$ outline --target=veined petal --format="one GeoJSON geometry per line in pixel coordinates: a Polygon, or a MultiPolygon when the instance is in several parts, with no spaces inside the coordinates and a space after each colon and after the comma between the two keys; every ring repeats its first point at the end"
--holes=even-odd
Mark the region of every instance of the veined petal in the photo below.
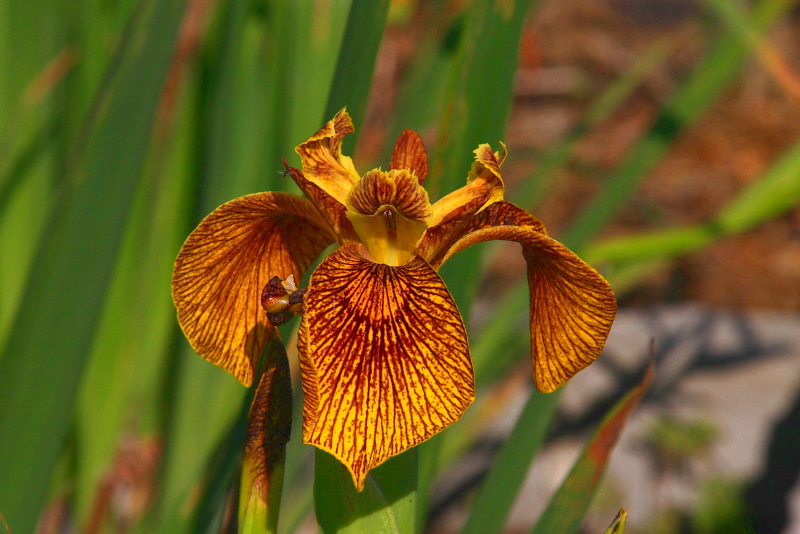
{"type": "Polygon", "coordinates": [[[297,147],[296,151],[300,156],[302,161],[303,173],[310,182],[317,185],[329,195],[344,205],[347,195],[354,184],[359,180],[359,176],[350,157],[342,155],[341,144],[344,137],[348,134],[354,132],[354,127],[351,119],[346,109],[342,109],[335,117],[309,139],[297,147]]]}
{"type": "Polygon", "coordinates": [[[453,218],[434,227],[428,229],[417,251],[422,257],[438,270],[445,258],[451,256],[447,253],[456,242],[467,234],[480,229],[499,226],[516,226],[530,229],[546,235],[546,229],[541,221],[526,211],[511,203],[503,201],[499,201],[492,204],[478,214],[468,218],[453,218]]]}
{"type": "Polygon", "coordinates": [[[412,130],[406,129],[401,135],[395,144],[390,161],[390,169],[394,170],[409,169],[416,175],[419,184],[423,185],[424,181],[428,174],[429,169],[427,152],[419,135],[412,130]]]}
{"type": "Polygon", "coordinates": [[[268,281],[275,276],[285,279],[292,274],[298,281],[311,263],[334,240],[326,229],[326,224],[310,202],[298,196],[284,193],[259,193],[239,198],[222,205],[204,219],[186,240],[176,260],[172,283],[172,293],[180,325],[194,349],[204,358],[228,371],[247,387],[252,383],[255,362],[272,328],[266,321],[266,315],[261,306],[261,292],[268,281]]]}
{"type": "Polygon", "coordinates": [[[474,380],[465,329],[457,308],[442,280],[424,260],[418,256],[398,268],[364,260],[362,245],[351,244],[334,251],[313,273],[305,299],[305,310],[300,329],[299,348],[305,396],[303,438],[305,443],[314,445],[332,454],[348,467],[359,491],[368,472],[386,460],[427,439],[458,419],[474,399],[474,380]]]}
{"type": "Polygon", "coordinates": [[[433,204],[433,215],[431,227],[454,218],[469,217],[495,202],[502,201],[504,192],[504,185],[500,171],[500,167],[507,154],[505,144],[501,153],[494,153],[488,144],[482,144],[474,151],[476,159],[468,176],[467,185],[445,196],[433,204]]]}
{"type": "Polygon", "coordinates": [[[289,175],[328,223],[337,237],[339,243],[358,241],[358,237],[350,222],[345,215],[346,206],[337,200],[316,184],[309,181],[301,171],[287,165],[285,158],[283,162],[289,175]]]}
{"type": "Polygon", "coordinates": [[[530,323],[534,378],[538,389],[544,393],[555,390],[598,357],[605,343],[616,313],[616,300],[610,287],[603,277],[559,242],[533,229],[517,226],[498,226],[481,228],[465,235],[433,264],[438,266],[460,250],[477,243],[490,240],[508,240],[520,243],[527,263],[527,272],[530,295],[530,323]]]}

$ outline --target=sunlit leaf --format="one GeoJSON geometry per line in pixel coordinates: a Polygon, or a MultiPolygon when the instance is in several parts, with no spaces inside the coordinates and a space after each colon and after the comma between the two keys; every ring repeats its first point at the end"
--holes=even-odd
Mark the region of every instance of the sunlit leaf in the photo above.
{"type": "Polygon", "coordinates": [[[0,367],[0,480],[0,506],[15,531],[30,532],[44,503],[52,469],[61,453],[84,364],[88,354],[132,199],[147,154],[156,108],[174,51],[174,39],[186,3],[182,0],[154,0],[136,21],[119,53],[117,67],[99,99],[103,104],[90,119],[84,144],[80,147],[70,177],[40,249],[0,367]]]}
{"type": "Polygon", "coordinates": [[[641,382],[627,393],[607,414],[589,441],[560,488],[556,492],[533,530],[533,534],[550,534],[556,532],[566,534],[573,534],[578,532],[604,472],[612,451],[631,413],[639,403],[651,384],[654,374],[654,364],[652,360],[641,382]]]}

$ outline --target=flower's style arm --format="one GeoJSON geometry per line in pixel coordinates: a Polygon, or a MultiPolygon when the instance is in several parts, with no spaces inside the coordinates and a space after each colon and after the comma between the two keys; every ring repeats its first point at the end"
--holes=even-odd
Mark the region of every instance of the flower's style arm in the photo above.
{"type": "Polygon", "coordinates": [[[313,261],[334,239],[327,223],[309,201],[301,197],[284,193],[258,193],[239,198],[222,205],[204,219],[185,242],[177,258],[172,281],[172,291],[180,325],[194,349],[203,357],[234,375],[239,381],[248,386],[252,383],[256,361],[271,329],[258,297],[269,280],[276,275],[286,280],[291,274],[298,281],[313,261]]]}

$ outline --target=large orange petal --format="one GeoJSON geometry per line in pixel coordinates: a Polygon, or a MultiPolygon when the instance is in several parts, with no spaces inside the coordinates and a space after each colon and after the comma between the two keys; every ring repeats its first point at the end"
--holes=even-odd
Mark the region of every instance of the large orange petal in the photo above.
{"type": "Polygon", "coordinates": [[[432,226],[457,218],[464,218],[469,217],[490,205],[503,199],[504,185],[500,172],[500,168],[506,156],[505,144],[503,147],[503,151],[497,154],[493,152],[488,144],[482,144],[474,151],[476,159],[468,176],[467,184],[437,201],[432,207],[433,211],[432,226]]]}
{"type": "Polygon", "coordinates": [[[544,393],[555,390],[598,357],[605,343],[616,313],[616,300],[610,287],[603,277],[559,242],[534,229],[517,226],[498,226],[479,229],[462,237],[436,263],[436,267],[462,249],[477,243],[490,240],[509,240],[521,243],[526,264],[530,296],[530,324],[534,379],[538,389],[544,393]]]}
{"type": "Polygon", "coordinates": [[[297,147],[296,152],[301,156],[303,174],[311,183],[315,184],[340,203],[345,204],[347,195],[354,184],[359,180],[359,176],[350,157],[342,155],[341,144],[344,137],[355,130],[351,119],[345,108],[321,129],[306,141],[297,147]]]}
{"type": "Polygon", "coordinates": [[[352,244],[341,248],[329,256],[313,273],[305,299],[305,309],[300,330],[299,348],[305,397],[303,440],[336,456],[350,470],[356,487],[360,490],[369,471],[386,460],[429,438],[458,419],[474,399],[473,374],[465,328],[455,304],[441,279],[427,263],[417,256],[406,265],[395,267],[370,262],[364,259],[362,245],[352,244]]]}
{"type": "Polygon", "coordinates": [[[266,323],[266,315],[260,304],[261,292],[268,281],[275,276],[285,279],[292,274],[298,281],[311,263],[334,240],[326,230],[326,224],[310,202],[300,197],[284,193],[260,193],[239,198],[222,205],[204,219],[186,240],[176,260],[172,283],[172,291],[180,325],[194,349],[204,358],[228,371],[248,387],[253,379],[254,364],[271,329],[266,323]]]}
{"type": "Polygon", "coordinates": [[[423,185],[424,181],[428,174],[429,169],[427,152],[419,135],[412,130],[406,129],[401,135],[395,144],[390,161],[390,169],[396,170],[407,169],[411,170],[416,176],[420,185],[423,185]]]}

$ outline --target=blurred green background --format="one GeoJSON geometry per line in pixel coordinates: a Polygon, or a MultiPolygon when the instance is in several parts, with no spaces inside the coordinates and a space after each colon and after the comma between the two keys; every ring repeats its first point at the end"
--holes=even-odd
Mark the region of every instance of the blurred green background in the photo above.
{"type": "MultiPolygon", "coordinates": [[[[404,128],[421,133],[433,162],[427,188],[435,199],[463,184],[477,144],[508,142],[507,197],[540,217],[552,233],[607,276],[624,306],[689,300],[738,309],[800,310],[800,54],[800,21],[792,0],[762,0],[747,5],[725,0],[380,0],[0,0],[0,509],[13,534],[67,532],[213,532],[223,518],[226,485],[229,435],[246,392],[233,378],[195,356],[178,329],[169,290],[172,265],[180,245],[199,220],[221,203],[249,192],[296,189],[280,174],[282,157],[299,166],[294,148],[346,104],[358,131],[344,144],[361,172],[387,163],[391,145],[404,128]]],[[[529,350],[524,320],[528,301],[520,269],[503,244],[468,249],[441,270],[469,324],[480,399],[462,421],[421,449],[419,502],[427,503],[433,480],[480,439],[482,424],[502,410],[509,383],[529,389],[529,382],[510,381],[529,350]]],[[[311,528],[311,450],[294,440],[290,443],[281,531],[311,528]]],[[[508,464],[523,475],[540,445],[558,403],[533,394],[515,427],[522,443],[508,464]]],[[[706,489],[695,523],[660,526],[659,532],[714,532],[719,521],[748,522],[745,508],[716,510],[741,493],[739,486],[723,481],[706,489]]],[[[497,476],[513,498],[522,483],[497,476]]],[[[293,322],[282,331],[291,359],[293,322]]],[[[474,517],[466,531],[491,532],[474,517]]],[[[498,514],[500,528],[511,504],[500,504],[498,514]]],[[[686,430],[669,428],[658,444],[686,430]]]]}

